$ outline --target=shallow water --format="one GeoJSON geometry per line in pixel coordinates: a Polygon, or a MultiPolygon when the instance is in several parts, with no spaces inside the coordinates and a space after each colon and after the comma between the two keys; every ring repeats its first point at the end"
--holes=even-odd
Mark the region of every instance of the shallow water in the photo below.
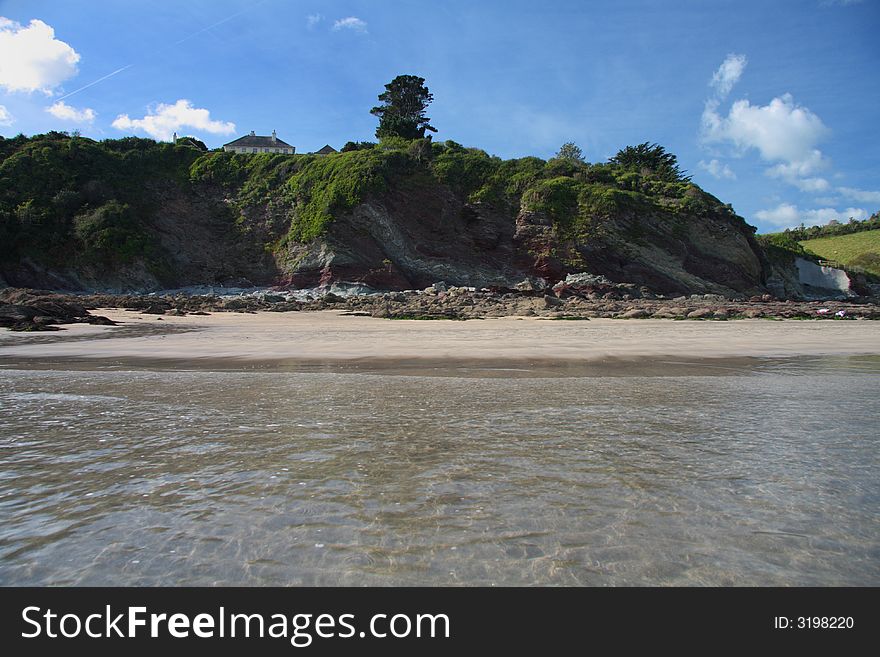
{"type": "Polygon", "coordinates": [[[837,357],[763,361],[744,366],[694,365],[671,376],[642,376],[631,366],[624,376],[502,376],[503,371],[461,367],[445,376],[327,371],[195,371],[135,369],[0,369],[0,585],[879,585],[880,577],[880,403],[877,396],[880,357],[837,357]]]}

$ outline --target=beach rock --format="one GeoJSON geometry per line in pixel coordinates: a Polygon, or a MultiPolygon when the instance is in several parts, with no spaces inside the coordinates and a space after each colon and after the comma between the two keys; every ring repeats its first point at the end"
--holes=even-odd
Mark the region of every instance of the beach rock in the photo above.
{"type": "Polygon", "coordinates": [[[660,310],[653,313],[652,318],[657,319],[675,319],[682,316],[679,314],[672,310],[666,309],[664,310],[660,310]]]}
{"type": "Polygon", "coordinates": [[[271,312],[292,312],[301,310],[302,305],[298,302],[283,302],[279,303],[275,303],[266,309],[271,312]]]}
{"type": "Polygon", "coordinates": [[[530,279],[525,279],[518,283],[513,286],[515,290],[522,292],[538,291],[539,287],[530,279]]]}
{"type": "Polygon", "coordinates": [[[651,316],[650,312],[644,309],[633,309],[623,313],[619,317],[622,319],[640,319],[647,318],[651,316]]]}
{"type": "Polygon", "coordinates": [[[576,286],[589,286],[608,285],[612,284],[612,281],[603,275],[598,275],[586,272],[585,272],[567,274],[564,281],[567,285],[576,286]]]}
{"type": "Polygon", "coordinates": [[[12,299],[25,303],[0,303],[0,327],[6,327],[16,331],[31,331],[56,330],[55,324],[85,323],[98,324],[116,324],[105,317],[93,316],[78,302],[65,300],[61,295],[24,290],[14,291],[6,289],[2,295],[3,300],[12,299]]]}
{"type": "Polygon", "coordinates": [[[687,313],[686,317],[689,319],[704,319],[710,317],[714,314],[714,310],[710,308],[700,308],[687,313]]]}

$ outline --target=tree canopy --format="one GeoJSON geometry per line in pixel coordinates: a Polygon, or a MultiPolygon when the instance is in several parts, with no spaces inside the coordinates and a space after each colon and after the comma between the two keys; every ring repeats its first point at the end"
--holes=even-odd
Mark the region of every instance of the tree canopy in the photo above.
{"type": "Polygon", "coordinates": [[[394,136],[406,139],[420,139],[425,137],[425,131],[437,132],[424,112],[433,100],[433,96],[424,84],[424,78],[411,75],[399,75],[385,86],[385,91],[377,97],[383,103],[371,109],[371,114],[380,117],[379,125],[375,134],[378,139],[394,136]]]}
{"type": "Polygon", "coordinates": [[[194,137],[190,136],[184,136],[178,138],[175,143],[179,145],[187,146],[195,148],[204,152],[208,151],[206,144],[202,141],[194,137]]]}
{"type": "Polygon", "coordinates": [[[583,162],[583,151],[573,142],[565,142],[560,148],[554,157],[557,159],[561,159],[576,162],[583,162]]]}
{"type": "Polygon", "coordinates": [[[620,151],[613,157],[609,159],[610,163],[626,168],[638,170],[646,170],[652,172],[660,178],[671,182],[678,181],[687,181],[691,179],[678,165],[676,156],[666,151],[664,147],[654,143],[645,142],[636,146],[628,146],[620,151]]]}

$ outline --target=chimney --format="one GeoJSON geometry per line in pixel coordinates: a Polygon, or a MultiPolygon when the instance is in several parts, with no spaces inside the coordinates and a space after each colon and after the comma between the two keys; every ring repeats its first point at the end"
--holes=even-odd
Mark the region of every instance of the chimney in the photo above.
{"type": "Polygon", "coordinates": [[[173,135],[173,139],[172,143],[176,144],[178,137],[176,132],[174,132],[173,135]]]}
{"type": "Polygon", "coordinates": [[[252,130],[250,134],[250,136],[253,136],[251,137],[255,136],[255,131],[252,130]]]}
{"type": "Polygon", "coordinates": [[[275,130],[273,128],[272,135],[272,143],[276,143],[277,141],[277,135],[275,130]]]}

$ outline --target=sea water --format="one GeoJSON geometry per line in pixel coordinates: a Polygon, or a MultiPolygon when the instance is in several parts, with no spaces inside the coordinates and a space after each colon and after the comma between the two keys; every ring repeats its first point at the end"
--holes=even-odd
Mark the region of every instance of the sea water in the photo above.
{"type": "Polygon", "coordinates": [[[545,376],[539,372],[463,367],[408,373],[394,371],[352,372],[318,368],[310,371],[109,366],[31,368],[7,362],[0,371],[0,585],[880,585],[880,357],[819,357],[724,365],[711,361],[643,375],[637,365],[596,375],[545,376]]]}

